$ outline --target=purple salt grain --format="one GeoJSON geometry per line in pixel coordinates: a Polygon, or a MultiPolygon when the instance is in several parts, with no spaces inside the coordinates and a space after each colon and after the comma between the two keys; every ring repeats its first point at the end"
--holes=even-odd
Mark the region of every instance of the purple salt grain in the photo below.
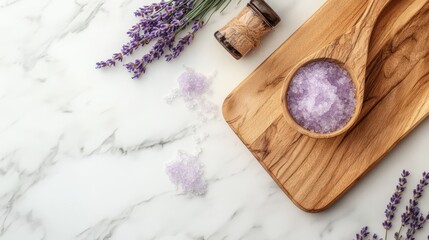
{"type": "Polygon", "coordinates": [[[188,69],[188,70],[181,74],[178,79],[179,90],[181,95],[187,100],[193,99],[199,97],[205,93],[208,89],[209,84],[208,81],[207,77],[190,69],[188,69]]]}
{"type": "Polygon", "coordinates": [[[183,189],[184,192],[197,196],[201,196],[205,194],[207,190],[207,184],[203,176],[204,172],[203,165],[197,156],[192,155],[184,152],[179,152],[177,158],[173,161],[167,164],[166,170],[171,182],[177,186],[183,189]]]}
{"type": "Polygon", "coordinates": [[[291,82],[287,92],[288,110],[296,122],[307,130],[318,133],[329,133],[341,129],[351,118],[355,110],[356,105],[355,94],[356,90],[351,78],[347,71],[336,63],[325,60],[319,60],[305,65],[298,70],[291,82]]]}
{"type": "Polygon", "coordinates": [[[167,103],[171,104],[174,100],[178,98],[182,98],[188,108],[192,111],[197,113],[203,122],[217,118],[218,112],[218,106],[214,103],[208,100],[208,96],[211,92],[210,88],[211,82],[210,78],[188,67],[177,79],[178,85],[178,89],[173,89],[172,94],[166,97],[167,103]]]}

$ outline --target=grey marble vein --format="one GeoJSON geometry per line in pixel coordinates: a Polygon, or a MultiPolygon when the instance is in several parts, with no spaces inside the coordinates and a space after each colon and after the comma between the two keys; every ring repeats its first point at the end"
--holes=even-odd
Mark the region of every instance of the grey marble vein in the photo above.
{"type": "Polygon", "coordinates": [[[88,155],[89,156],[94,154],[117,153],[122,155],[126,155],[130,153],[137,152],[149,149],[158,148],[162,148],[167,145],[172,144],[185,138],[196,132],[195,131],[195,126],[191,125],[191,126],[184,128],[173,134],[169,136],[162,138],[154,140],[144,140],[136,145],[128,146],[115,146],[115,138],[116,130],[103,141],[100,146],[99,146],[88,155]]]}
{"type": "Polygon", "coordinates": [[[159,193],[132,205],[122,211],[118,215],[103,219],[98,222],[92,226],[89,227],[77,234],[75,239],[80,240],[107,240],[111,239],[114,234],[116,229],[130,218],[133,213],[135,209],[143,205],[150,203],[158,198],[164,197],[170,193],[159,193]]]}
{"type": "MultiPolygon", "coordinates": [[[[9,166],[19,173],[19,180],[18,184],[12,191],[1,197],[0,214],[0,237],[6,233],[8,229],[13,223],[14,219],[10,215],[14,208],[16,202],[20,200],[26,193],[30,189],[45,177],[46,171],[57,163],[57,156],[59,148],[60,141],[59,139],[57,145],[51,148],[50,152],[48,154],[43,160],[39,166],[35,170],[31,172],[21,171],[17,165],[13,164],[9,166]]],[[[13,159],[13,155],[11,158],[13,159]]]]}

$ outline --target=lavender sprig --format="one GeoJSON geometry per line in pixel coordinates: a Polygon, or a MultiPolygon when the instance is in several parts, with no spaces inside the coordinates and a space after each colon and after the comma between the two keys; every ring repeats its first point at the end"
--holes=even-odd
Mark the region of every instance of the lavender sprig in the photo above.
{"type": "Polygon", "coordinates": [[[413,191],[413,198],[409,200],[409,204],[405,207],[407,208],[401,217],[402,224],[401,228],[398,233],[400,239],[402,237],[400,234],[402,229],[408,225],[408,228],[406,235],[406,240],[413,239],[416,231],[422,229],[424,224],[426,223],[427,219],[420,211],[419,204],[419,200],[422,196],[424,189],[429,183],[429,172],[423,172],[422,177],[416,187],[413,191]]]}
{"type": "Polygon", "coordinates": [[[210,18],[213,13],[228,6],[231,0],[171,0],[167,1],[161,0],[160,2],[141,7],[133,13],[140,20],[130,28],[127,33],[131,40],[122,46],[120,52],[113,54],[111,58],[96,63],[96,68],[115,67],[118,62],[122,62],[125,56],[130,56],[138,49],[155,41],[152,49],[141,58],[123,65],[133,74],[133,78],[138,78],[146,72],[146,68],[148,64],[164,56],[167,62],[177,58],[183,51],[193,40],[196,32],[204,26],[206,17],[210,18]],[[191,30],[176,42],[176,39],[180,33],[189,27],[192,24],[191,30]]]}
{"type": "MultiPolygon", "coordinates": [[[[173,15],[173,11],[175,10],[183,12],[188,12],[192,9],[192,5],[188,5],[189,0],[176,0],[165,3],[163,0],[159,3],[155,3],[149,6],[144,7],[135,12],[136,17],[141,17],[138,23],[132,26],[127,33],[131,40],[127,43],[123,45],[121,51],[118,53],[113,54],[112,58],[97,63],[96,68],[110,67],[115,66],[117,62],[122,62],[124,56],[132,55],[134,51],[140,47],[148,44],[153,40],[157,38],[163,39],[166,43],[167,40],[174,41],[174,37],[176,33],[176,30],[183,26],[187,22],[182,16],[176,19],[173,15]]],[[[136,60],[134,63],[124,64],[129,71],[134,73],[134,77],[139,76],[144,73],[145,67],[136,60]],[[133,65],[133,69],[129,67],[133,65]]]]}
{"type": "Polygon", "coordinates": [[[385,211],[386,220],[382,223],[383,226],[386,230],[386,236],[387,234],[387,230],[391,229],[392,225],[392,221],[394,217],[397,206],[401,201],[402,197],[402,194],[406,188],[407,178],[410,174],[408,171],[403,170],[403,171],[400,178],[399,177],[399,182],[397,186],[396,185],[396,190],[391,197],[389,202],[385,211]]]}
{"type": "Polygon", "coordinates": [[[417,199],[421,197],[423,193],[424,189],[429,183],[429,172],[425,172],[422,174],[423,176],[416,188],[416,189],[413,190],[414,198],[417,199]]]}

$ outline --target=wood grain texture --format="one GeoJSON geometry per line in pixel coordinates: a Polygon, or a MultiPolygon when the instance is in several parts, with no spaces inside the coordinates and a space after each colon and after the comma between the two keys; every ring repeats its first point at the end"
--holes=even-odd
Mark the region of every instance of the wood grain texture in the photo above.
{"type": "Polygon", "coordinates": [[[429,116],[429,4],[426,0],[407,0],[393,1],[383,12],[374,30],[369,49],[364,104],[358,121],[348,132],[330,139],[318,139],[310,138],[290,128],[282,114],[280,98],[281,86],[284,79],[296,63],[330,42],[356,23],[365,10],[368,1],[328,0],[325,5],[300,28],[232,92],[224,102],[223,111],[226,121],[281,188],[299,208],[309,212],[319,212],[330,206],[372,168],[402,139],[421,122],[429,116]]]}
{"type": "Polygon", "coordinates": [[[366,9],[356,24],[349,30],[341,35],[325,46],[306,57],[294,66],[289,72],[283,83],[280,99],[282,103],[283,116],[290,127],[305,135],[315,138],[329,138],[337,136],[346,132],[353,126],[359,117],[363,104],[369,43],[376,21],[384,9],[393,0],[369,0],[366,9]],[[355,95],[356,103],[355,110],[348,122],[341,128],[329,133],[319,133],[311,131],[303,127],[295,121],[293,117],[289,111],[287,98],[286,96],[291,82],[296,73],[301,67],[317,60],[321,60],[334,62],[347,70],[352,80],[356,90],[355,95]]]}

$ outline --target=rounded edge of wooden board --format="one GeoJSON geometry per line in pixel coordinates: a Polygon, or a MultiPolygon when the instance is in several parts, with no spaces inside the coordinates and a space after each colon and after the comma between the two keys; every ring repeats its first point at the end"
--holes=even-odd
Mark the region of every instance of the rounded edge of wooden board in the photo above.
{"type": "MultiPolygon", "coordinates": [[[[258,162],[263,168],[270,176],[277,185],[285,194],[287,198],[291,200],[293,204],[303,211],[305,212],[312,213],[316,213],[324,211],[337,201],[337,199],[334,200],[334,201],[320,209],[316,208],[307,208],[299,203],[283,186],[282,184],[278,182],[277,178],[272,174],[261,161],[254,153],[253,151],[249,151],[256,159],[258,162]]],[[[229,103],[227,102],[229,101],[231,96],[232,96],[232,93],[227,96],[223,102],[222,107],[222,113],[225,120],[235,134],[242,143],[248,148],[248,144],[244,141],[244,139],[240,137],[236,128],[232,126],[227,118],[227,108],[229,103]]]]}

